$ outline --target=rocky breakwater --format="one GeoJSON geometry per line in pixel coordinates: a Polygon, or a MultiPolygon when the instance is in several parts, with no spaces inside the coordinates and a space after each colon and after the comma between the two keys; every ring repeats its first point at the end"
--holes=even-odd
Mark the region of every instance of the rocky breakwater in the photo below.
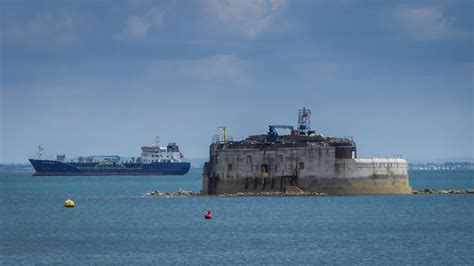
{"type": "Polygon", "coordinates": [[[157,190],[148,193],[144,193],[144,195],[151,196],[167,197],[168,196],[197,196],[220,197],[229,197],[252,196],[327,196],[327,193],[315,192],[306,192],[298,188],[294,187],[290,187],[284,191],[261,191],[241,192],[231,193],[215,194],[211,195],[207,194],[202,194],[195,192],[185,190],[181,189],[175,192],[166,192],[157,190]]]}
{"type": "Polygon", "coordinates": [[[253,191],[243,192],[227,193],[206,195],[204,196],[217,197],[228,197],[251,196],[325,196],[329,195],[327,193],[317,192],[307,192],[296,186],[289,186],[284,189],[284,191],[253,191]]]}
{"type": "Polygon", "coordinates": [[[474,194],[474,188],[466,189],[468,190],[457,189],[443,190],[439,190],[431,188],[429,188],[427,189],[422,190],[418,191],[414,190],[413,189],[412,194],[419,194],[423,195],[434,194],[474,194]]]}
{"type": "Polygon", "coordinates": [[[287,192],[265,192],[261,191],[263,192],[244,192],[228,193],[218,194],[208,195],[204,195],[202,196],[215,197],[231,197],[250,196],[328,196],[328,193],[310,192],[286,191],[287,192]]]}
{"type": "Polygon", "coordinates": [[[199,193],[196,193],[194,192],[181,189],[177,190],[179,191],[173,192],[168,192],[158,191],[158,190],[146,193],[144,193],[144,195],[153,196],[188,196],[199,195],[199,193]]]}
{"type": "MultiPolygon", "coordinates": [[[[316,192],[306,192],[302,190],[296,188],[294,189],[289,189],[285,191],[262,191],[240,192],[233,193],[213,194],[212,195],[206,194],[201,194],[198,192],[194,192],[181,189],[175,192],[166,192],[157,190],[152,192],[144,193],[144,195],[151,196],[157,196],[161,197],[172,196],[196,196],[219,197],[231,197],[254,196],[328,196],[328,193],[316,192]]],[[[459,189],[439,190],[431,188],[427,188],[419,191],[415,190],[412,191],[412,194],[423,195],[450,194],[474,194],[474,187],[466,190],[459,189]]]]}

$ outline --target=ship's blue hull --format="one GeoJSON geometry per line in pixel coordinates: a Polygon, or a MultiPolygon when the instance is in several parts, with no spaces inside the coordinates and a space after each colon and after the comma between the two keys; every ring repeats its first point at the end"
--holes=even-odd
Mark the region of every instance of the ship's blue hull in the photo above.
{"type": "Polygon", "coordinates": [[[112,175],[185,175],[189,170],[191,164],[187,162],[173,163],[155,162],[148,164],[140,164],[139,167],[129,167],[131,168],[123,167],[104,167],[100,168],[94,167],[82,167],[75,164],[74,165],[53,160],[40,160],[30,159],[30,161],[36,171],[34,175],[37,176],[83,176],[87,175],[91,176],[112,175]]]}

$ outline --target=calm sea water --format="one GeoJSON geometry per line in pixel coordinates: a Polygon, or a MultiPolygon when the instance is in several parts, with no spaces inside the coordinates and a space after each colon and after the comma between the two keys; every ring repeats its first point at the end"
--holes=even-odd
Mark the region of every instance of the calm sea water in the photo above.
{"type": "MultiPolygon", "coordinates": [[[[127,264],[131,263],[188,264],[320,264],[472,264],[474,260],[474,195],[347,196],[339,197],[252,197],[222,198],[200,197],[158,197],[142,196],[142,193],[154,190],[175,191],[180,188],[199,192],[201,184],[201,170],[193,170],[184,177],[33,177],[30,172],[0,172],[0,264],[127,264]],[[76,201],[76,208],[68,209],[61,206],[68,197],[76,201]],[[213,220],[203,220],[203,214],[209,209],[214,211],[213,220]]],[[[409,180],[414,188],[463,189],[474,187],[474,171],[456,172],[421,172],[411,171],[409,180]]]]}

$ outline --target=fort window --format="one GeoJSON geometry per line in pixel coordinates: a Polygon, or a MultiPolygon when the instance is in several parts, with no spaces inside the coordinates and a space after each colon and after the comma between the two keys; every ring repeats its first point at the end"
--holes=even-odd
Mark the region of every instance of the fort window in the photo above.
{"type": "Polygon", "coordinates": [[[353,147],[349,146],[337,146],[339,147],[335,147],[335,157],[338,159],[349,159],[354,158],[353,151],[353,147]]]}
{"type": "Polygon", "coordinates": [[[231,171],[232,169],[232,164],[228,164],[228,171],[231,171]]]}
{"type": "Polygon", "coordinates": [[[299,162],[299,169],[304,169],[304,162],[299,162]]]}
{"type": "Polygon", "coordinates": [[[247,156],[247,163],[252,163],[252,157],[251,156],[247,156]]]}
{"type": "Polygon", "coordinates": [[[269,176],[269,165],[267,164],[262,164],[261,166],[262,176],[265,177],[269,176]]]}
{"type": "Polygon", "coordinates": [[[279,162],[283,162],[283,157],[284,156],[280,155],[278,157],[279,162]]]}

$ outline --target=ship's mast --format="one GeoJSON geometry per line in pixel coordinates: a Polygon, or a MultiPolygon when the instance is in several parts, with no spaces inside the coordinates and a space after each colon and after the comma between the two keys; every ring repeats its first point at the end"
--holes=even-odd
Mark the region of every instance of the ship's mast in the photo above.
{"type": "Polygon", "coordinates": [[[38,153],[37,155],[38,159],[42,160],[43,158],[43,152],[44,150],[41,146],[40,144],[38,147],[38,153]]]}
{"type": "Polygon", "coordinates": [[[155,139],[152,145],[154,147],[159,146],[159,138],[160,140],[159,136],[155,136],[155,139]]]}

